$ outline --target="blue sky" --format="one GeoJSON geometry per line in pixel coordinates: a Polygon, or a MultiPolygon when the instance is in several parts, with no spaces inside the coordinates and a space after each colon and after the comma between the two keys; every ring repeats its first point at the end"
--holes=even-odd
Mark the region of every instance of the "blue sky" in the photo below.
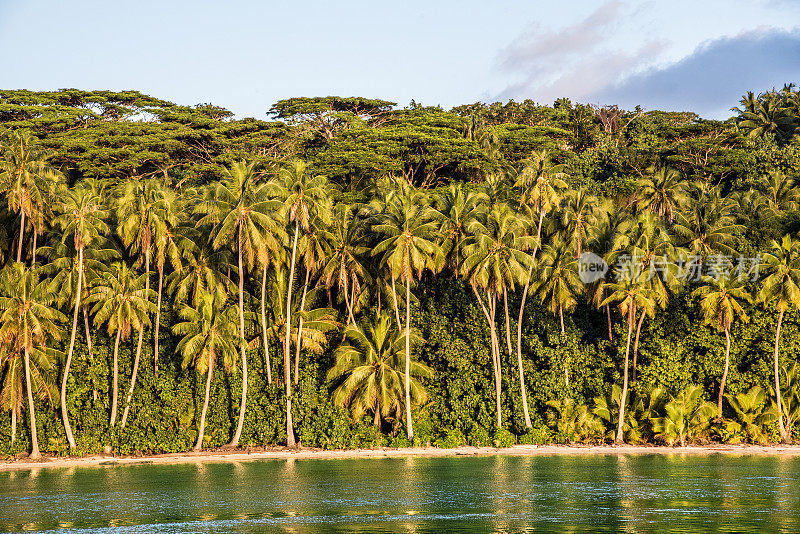
{"type": "Polygon", "coordinates": [[[291,96],[354,95],[388,99],[406,105],[412,98],[424,104],[450,106],[471,102],[529,98],[546,104],[561,96],[593,104],[641,105],[646,109],[690,109],[709,117],[724,117],[746,89],[761,90],[790,81],[800,83],[800,0],[540,1],[407,1],[393,4],[350,0],[334,2],[284,2],[176,0],[126,2],[74,0],[0,0],[0,87],[41,90],[68,87],[88,89],[134,89],[182,104],[210,102],[230,109],[239,116],[264,117],[274,101],[291,96]]]}

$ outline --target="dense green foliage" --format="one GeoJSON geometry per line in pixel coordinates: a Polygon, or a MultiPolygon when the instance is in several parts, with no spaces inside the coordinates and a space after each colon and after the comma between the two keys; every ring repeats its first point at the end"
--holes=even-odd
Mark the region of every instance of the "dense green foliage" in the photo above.
{"type": "Polygon", "coordinates": [[[594,442],[788,441],[800,431],[800,376],[794,365],[800,355],[800,245],[795,239],[800,226],[800,95],[792,86],[745,98],[729,121],[708,121],[689,113],[594,108],[561,100],[548,107],[528,101],[463,106],[449,110],[360,98],[297,98],[278,102],[270,110],[276,122],[239,119],[215,105],[179,106],[134,92],[64,90],[55,92],[0,91],[0,259],[3,264],[0,289],[0,454],[31,450],[34,430],[41,450],[58,454],[99,452],[108,446],[117,453],[175,452],[198,446],[294,444],[327,448],[422,444],[444,446],[587,441],[594,442]],[[619,280],[612,270],[584,285],[579,270],[582,252],[593,252],[613,266],[627,259],[637,273],[619,280]],[[740,256],[757,259],[758,275],[736,276],[740,256]]]}

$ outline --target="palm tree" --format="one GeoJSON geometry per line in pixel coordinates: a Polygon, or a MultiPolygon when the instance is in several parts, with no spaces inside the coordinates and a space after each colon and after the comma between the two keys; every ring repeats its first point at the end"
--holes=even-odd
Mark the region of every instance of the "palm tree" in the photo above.
{"type": "Polygon", "coordinates": [[[204,293],[200,298],[200,305],[196,307],[184,306],[180,312],[180,317],[184,321],[173,326],[173,332],[177,335],[183,336],[175,349],[183,356],[183,368],[193,367],[198,374],[206,374],[204,399],[195,451],[200,450],[203,444],[206,416],[209,404],[210,390],[214,370],[218,357],[227,372],[235,363],[238,337],[237,326],[237,309],[235,305],[229,305],[223,300],[217,300],[212,293],[204,293]]]}
{"type": "Polygon", "coordinates": [[[752,303],[752,298],[742,281],[730,279],[724,276],[703,278],[706,284],[696,289],[693,294],[701,297],[701,306],[704,324],[713,325],[724,332],[726,340],[725,359],[723,374],[721,379],[717,405],[717,418],[722,419],[722,405],[729,366],[730,342],[730,326],[738,316],[743,322],[748,322],[749,318],[742,307],[743,302],[752,303]]]}
{"type": "MultiPolygon", "coordinates": [[[[437,243],[437,224],[432,211],[426,204],[423,193],[410,189],[407,191],[389,195],[386,209],[379,217],[378,223],[373,226],[373,230],[384,237],[373,250],[373,254],[382,256],[382,265],[388,268],[392,281],[399,279],[405,286],[406,322],[405,328],[406,340],[405,379],[405,402],[407,434],[409,441],[413,441],[413,423],[411,413],[411,343],[410,339],[411,327],[411,283],[415,277],[419,278],[425,270],[436,272],[443,261],[443,254],[437,243]]],[[[397,303],[397,293],[393,290],[394,303],[397,303]]]]}
{"type": "Polygon", "coordinates": [[[275,204],[270,201],[266,184],[256,184],[255,163],[238,162],[226,169],[224,179],[208,189],[206,198],[196,206],[196,211],[204,216],[198,222],[198,226],[212,226],[212,246],[216,250],[229,245],[237,252],[240,344],[243,377],[240,408],[236,432],[228,446],[233,447],[238,446],[242,431],[246,406],[248,374],[245,337],[244,280],[245,261],[248,268],[252,268],[255,263],[266,264],[269,251],[276,251],[283,233],[276,221],[275,204]]]}
{"type": "Polygon", "coordinates": [[[603,304],[617,303],[621,314],[626,318],[628,327],[623,373],[623,384],[617,430],[615,440],[618,444],[624,442],[623,428],[628,386],[628,368],[631,339],[637,311],[641,310],[642,314],[653,315],[656,304],[657,296],[644,282],[644,272],[634,276],[624,276],[619,280],[610,284],[608,288],[611,293],[603,302],[603,304]]]}
{"type": "MultiPolygon", "coordinates": [[[[160,236],[167,232],[167,228],[177,224],[177,216],[166,208],[172,195],[154,178],[144,180],[132,179],[122,185],[117,198],[117,230],[125,246],[144,260],[146,294],[150,293],[150,270],[152,249],[155,236],[160,236]]],[[[125,427],[137,376],[143,341],[144,328],[139,331],[133,370],[133,377],[126,400],[120,427],[125,427]]],[[[155,354],[154,361],[158,358],[155,354]]]]}
{"type": "Polygon", "coordinates": [[[687,202],[686,183],[682,178],[679,172],[664,166],[659,166],[649,175],[642,178],[637,182],[639,206],[655,214],[664,221],[672,222],[677,214],[687,202]]]}
{"type": "Polygon", "coordinates": [[[780,139],[783,133],[791,124],[793,120],[784,105],[783,98],[775,91],[770,91],[755,98],[752,92],[748,92],[746,96],[740,101],[743,105],[743,109],[731,108],[738,113],[737,124],[746,136],[752,138],[762,138],[768,134],[773,134],[780,139]]]}
{"type": "Polygon", "coordinates": [[[582,188],[568,192],[562,204],[560,226],[565,239],[574,247],[575,258],[580,257],[583,251],[583,244],[591,238],[591,229],[596,223],[600,214],[600,206],[598,200],[595,196],[588,194],[582,188]]]}
{"type": "MultiPolygon", "coordinates": [[[[388,313],[383,313],[373,322],[364,321],[361,329],[351,326],[344,331],[348,343],[340,345],[334,353],[335,363],[327,374],[328,380],[336,385],[331,397],[334,403],[349,408],[354,419],[358,419],[371,410],[376,430],[380,429],[381,420],[391,417],[400,418],[404,407],[404,387],[403,383],[405,344],[404,334],[392,327],[393,320],[388,313]]],[[[410,392],[412,402],[418,406],[426,402],[427,394],[419,379],[431,376],[432,370],[422,362],[414,361],[411,366],[410,392]]],[[[412,343],[422,342],[417,335],[411,334],[412,343]]]]}
{"type": "Polygon", "coordinates": [[[787,213],[795,211],[800,207],[800,189],[798,189],[796,180],[787,176],[783,173],[778,171],[773,171],[762,177],[759,185],[765,194],[765,198],[768,212],[771,217],[779,218],[787,213]]]}
{"type": "Polygon", "coordinates": [[[680,213],[676,220],[674,231],[678,238],[678,244],[686,248],[689,252],[704,257],[716,252],[726,254],[735,254],[736,235],[743,230],[743,226],[737,225],[734,211],[736,204],[732,199],[721,196],[719,187],[714,187],[707,191],[695,189],[691,203],[692,208],[680,213]]]}
{"type": "Polygon", "coordinates": [[[450,184],[446,190],[434,197],[433,203],[440,226],[439,230],[442,240],[441,247],[445,260],[445,266],[452,270],[456,276],[460,271],[460,264],[462,259],[463,249],[469,237],[468,228],[472,221],[484,212],[488,198],[484,193],[469,191],[461,184],[450,184]]]}
{"type": "MultiPolygon", "coordinates": [[[[327,223],[327,213],[323,207],[324,201],[328,198],[330,187],[325,176],[309,173],[305,161],[296,159],[285,165],[271,185],[275,195],[281,199],[288,214],[288,222],[294,226],[291,259],[289,266],[288,290],[286,296],[286,323],[291,326],[291,317],[294,281],[298,243],[300,231],[309,232],[311,220],[316,216],[327,223]]],[[[287,434],[287,446],[292,447],[296,446],[291,414],[290,329],[287,328],[284,343],[284,373],[286,396],[287,434]]]]}
{"type": "Polygon", "coordinates": [[[59,208],[60,214],[54,222],[62,231],[62,242],[66,243],[71,237],[72,244],[78,255],[76,268],[77,272],[77,284],[74,294],[75,301],[70,339],[60,392],[62,417],[70,448],[75,450],[76,446],[69,420],[69,416],[66,403],[67,392],[66,391],[73,354],[84,282],[84,249],[100,239],[100,236],[108,232],[108,227],[104,221],[108,214],[103,208],[102,198],[89,188],[77,187],[68,191],[59,208]]]}
{"type": "Polygon", "coordinates": [[[156,317],[154,329],[154,374],[158,376],[159,337],[161,313],[161,308],[165,263],[169,262],[174,271],[180,271],[182,256],[179,241],[175,232],[177,223],[179,219],[179,207],[176,193],[172,190],[163,188],[161,192],[160,207],[163,217],[164,223],[160,233],[156,234],[152,244],[155,251],[155,261],[158,274],[158,282],[156,312],[156,317]]]}
{"type": "MultiPolygon", "coordinates": [[[[464,248],[465,258],[462,265],[463,273],[467,276],[489,325],[494,369],[497,418],[497,426],[502,428],[502,416],[500,403],[501,385],[501,370],[500,345],[496,325],[496,307],[499,299],[503,298],[505,314],[506,335],[509,357],[513,357],[510,330],[510,320],[508,308],[508,292],[514,290],[517,283],[527,281],[526,274],[533,260],[525,251],[532,249],[535,241],[532,236],[523,236],[522,225],[507,205],[495,205],[486,216],[485,221],[475,220],[470,224],[469,230],[475,241],[464,248]],[[483,303],[478,289],[486,292],[487,304],[483,303]]],[[[528,410],[522,359],[518,352],[518,366],[524,414],[526,426],[531,427],[528,410]]]]}
{"type": "Polygon", "coordinates": [[[772,241],[772,251],[765,254],[763,262],[769,274],[763,281],[757,299],[767,307],[774,306],[778,314],[774,348],[774,370],[776,403],[780,436],[783,443],[789,443],[792,437],[788,434],[784,425],[781,399],[779,357],[779,347],[782,322],[785,312],[791,307],[800,308],[800,244],[787,235],[780,242],[772,241]]]}
{"type": "Polygon", "coordinates": [[[369,254],[368,237],[362,225],[356,215],[353,207],[343,204],[338,204],[334,209],[333,223],[327,238],[330,245],[330,252],[322,273],[326,287],[330,288],[335,285],[343,295],[348,315],[348,324],[357,328],[354,315],[355,301],[356,297],[361,291],[361,284],[370,280],[365,260],[369,254]]]}
{"type": "MultiPolygon", "coordinates": [[[[92,311],[95,325],[99,326],[106,324],[109,336],[114,336],[112,394],[110,426],[115,426],[118,402],[118,358],[120,341],[128,339],[134,330],[139,332],[149,324],[149,315],[153,310],[154,306],[150,299],[153,292],[146,287],[147,273],[138,274],[125,263],[115,262],[108,271],[103,273],[93,287],[88,300],[94,304],[92,311]]],[[[135,361],[131,381],[131,385],[135,382],[137,367],[135,361]]]]}
{"type": "MultiPolygon", "coordinates": [[[[0,145],[0,187],[6,194],[9,212],[19,213],[20,221],[17,254],[17,262],[21,262],[26,218],[33,221],[35,243],[36,233],[41,232],[44,215],[48,208],[47,203],[52,199],[54,191],[62,178],[61,174],[50,165],[48,160],[52,157],[52,152],[37,147],[29,133],[8,133],[8,140],[0,145]]],[[[35,249],[32,255],[35,262],[35,249]]]]}
{"type": "MultiPolygon", "coordinates": [[[[591,232],[591,239],[587,244],[588,248],[608,265],[614,265],[620,250],[621,236],[626,224],[625,213],[617,210],[613,206],[609,206],[593,228],[591,232]]],[[[607,287],[611,273],[607,272],[604,276],[600,277],[587,287],[590,302],[598,309],[605,308],[609,341],[613,341],[611,309],[609,304],[602,304],[605,299],[607,287]]]]}
{"type": "Polygon", "coordinates": [[[49,370],[51,359],[56,352],[48,347],[49,342],[60,340],[61,331],[57,324],[67,318],[52,305],[57,296],[50,290],[46,281],[39,281],[36,271],[25,267],[22,263],[17,262],[8,268],[3,274],[0,306],[0,353],[24,354],[24,371],[30,419],[32,450],[29,458],[38,459],[40,455],[35,415],[33,386],[35,382],[39,396],[46,393],[46,380],[41,377],[43,371],[49,370]],[[36,362],[37,371],[33,371],[32,360],[36,362]],[[34,374],[41,375],[34,379],[34,374]]]}

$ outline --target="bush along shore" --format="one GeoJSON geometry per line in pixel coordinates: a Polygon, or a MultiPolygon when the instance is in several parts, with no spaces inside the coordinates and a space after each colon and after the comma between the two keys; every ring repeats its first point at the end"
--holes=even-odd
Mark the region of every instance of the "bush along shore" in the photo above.
{"type": "Polygon", "coordinates": [[[575,443],[684,444],[789,443],[799,436],[800,388],[798,325],[800,302],[800,92],[790,86],[744,97],[728,121],[703,120],[695,114],[591,107],[562,99],[549,106],[527,101],[440,108],[352,97],[294,98],[274,104],[270,121],[239,119],[216,105],[180,106],[131,91],[0,92],[0,454],[157,454],[205,448],[284,445],[337,449],[387,447],[575,443]]]}

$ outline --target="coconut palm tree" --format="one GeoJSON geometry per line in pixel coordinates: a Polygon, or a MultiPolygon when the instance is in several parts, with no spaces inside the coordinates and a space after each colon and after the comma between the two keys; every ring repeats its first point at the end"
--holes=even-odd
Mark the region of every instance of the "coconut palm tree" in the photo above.
{"type": "Polygon", "coordinates": [[[774,348],[774,371],[776,403],[779,430],[782,442],[787,443],[791,440],[784,425],[781,397],[780,378],[779,352],[781,328],[785,312],[791,307],[800,308],[800,244],[787,235],[780,242],[772,241],[772,250],[764,255],[763,262],[769,275],[761,283],[761,287],[758,293],[758,299],[766,308],[773,307],[778,314],[774,348]]]}
{"type": "MultiPolygon", "coordinates": [[[[588,249],[602,259],[609,266],[614,265],[620,252],[621,241],[620,236],[625,228],[627,214],[618,210],[613,206],[608,206],[591,231],[591,239],[587,243],[588,249]]],[[[606,296],[607,287],[612,273],[607,273],[588,285],[587,289],[590,302],[598,309],[605,308],[609,341],[613,341],[611,309],[609,304],[602,304],[606,296]]]]}
{"type": "Polygon", "coordinates": [[[230,252],[224,249],[214,250],[208,238],[195,228],[181,227],[178,235],[175,239],[182,256],[179,268],[168,275],[166,280],[167,290],[176,306],[184,304],[196,308],[200,305],[203,294],[210,293],[218,300],[224,300],[227,295],[235,292],[233,282],[226,276],[225,272],[230,266],[230,252]]]}
{"type": "Polygon", "coordinates": [[[193,367],[198,374],[206,376],[204,398],[197,441],[194,447],[195,451],[200,450],[203,444],[206,416],[209,404],[210,390],[214,370],[219,358],[227,372],[235,363],[239,334],[237,328],[237,309],[235,305],[216,299],[212,293],[203,293],[200,298],[200,305],[196,307],[185,305],[180,312],[180,318],[184,321],[172,326],[173,333],[182,337],[175,350],[182,355],[184,368],[193,367]]]}
{"type": "Polygon", "coordinates": [[[266,265],[268,253],[278,251],[280,241],[285,235],[278,224],[277,205],[271,201],[266,184],[256,182],[257,174],[254,163],[239,162],[226,169],[224,179],[207,190],[204,200],[196,206],[196,212],[202,215],[197,225],[211,227],[211,243],[215,251],[223,247],[230,247],[237,252],[240,343],[243,379],[239,415],[236,431],[228,446],[237,447],[240,440],[246,407],[248,375],[245,334],[244,283],[246,267],[251,268],[257,263],[266,265]]]}
{"type": "Polygon", "coordinates": [[[65,245],[70,239],[77,254],[77,282],[74,294],[75,301],[70,339],[60,392],[62,417],[70,448],[75,449],[76,445],[70,424],[66,401],[67,394],[66,390],[73,354],[84,283],[84,249],[99,241],[102,235],[108,233],[108,227],[105,222],[108,213],[103,209],[103,202],[100,196],[89,188],[77,187],[67,192],[59,207],[60,215],[53,221],[62,231],[62,241],[65,245]]]}
{"type": "Polygon", "coordinates": [[[748,322],[749,318],[743,307],[743,303],[752,303],[752,298],[743,282],[723,276],[717,277],[704,277],[705,285],[696,289],[692,294],[701,297],[700,303],[703,314],[703,324],[712,325],[725,333],[726,343],[724,368],[720,384],[717,406],[717,418],[722,419],[722,405],[729,366],[730,344],[730,328],[733,322],[737,317],[743,322],[748,322]]]}
{"type": "Polygon", "coordinates": [[[741,100],[743,108],[732,108],[732,110],[738,112],[737,125],[748,138],[762,138],[768,134],[772,134],[781,139],[794,120],[786,108],[782,97],[777,91],[771,91],[755,97],[751,91],[741,100]]]}
{"type": "MultiPolygon", "coordinates": [[[[118,403],[118,359],[120,342],[129,338],[133,331],[139,332],[150,324],[149,314],[155,310],[151,299],[153,291],[146,288],[147,272],[138,274],[124,262],[115,262],[95,283],[87,300],[93,304],[94,323],[98,327],[105,324],[109,336],[115,336],[113,355],[112,401],[111,405],[110,426],[115,426],[118,403]]],[[[135,361],[130,384],[135,382],[135,374],[138,369],[135,361]]]]}
{"type": "MultiPolygon", "coordinates": [[[[67,318],[53,306],[56,296],[49,288],[47,281],[40,281],[36,271],[18,262],[6,269],[2,276],[0,303],[0,352],[23,355],[25,383],[30,421],[32,447],[30,458],[36,459],[40,457],[34,406],[34,394],[41,395],[47,393],[47,380],[42,377],[43,371],[49,371],[55,351],[47,346],[52,342],[60,340],[61,332],[58,323],[67,318]],[[36,371],[33,367],[32,361],[36,362],[36,371]],[[35,383],[37,387],[36,394],[33,388],[35,383]]],[[[11,406],[17,395],[10,395],[11,406]]],[[[4,357],[3,361],[8,361],[8,357],[4,357]]],[[[12,375],[18,374],[12,371],[12,375]]]]}
{"type": "MultiPolygon", "coordinates": [[[[405,401],[407,434],[409,441],[413,441],[413,424],[411,412],[410,372],[411,364],[411,284],[415,277],[419,278],[425,270],[436,273],[443,262],[443,254],[437,243],[438,226],[432,209],[428,206],[422,193],[410,188],[406,191],[390,194],[385,211],[379,215],[378,223],[373,226],[373,231],[381,235],[382,239],[373,250],[374,254],[381,257],[381,265],[387,267],[392,280],[399,280],[405,285],[406,323],[405,327],[406,341],[405,401]]],[[[397,292],[393,291],[394,302],[397,303],[397,292]]]]}
{"type": "MultiPolygon", "coordinates": [[[[338,347],[334,354],[335,362],[327,374],[327,379],[335,385],[331,400],[336,404],[349,408],[354,419],[359,420],[366,412],[372,412],[376,430],[380,429],[381,421],[393,416],[398,420],[402,415],[404,407],[404,367],[405,339],[404,334],[393,327],[393,321],[388,313],[383,313],[374,322],[364,321],[361,328],[350,326],[345,330],[346,342],[338,347]]],[[[412,402],[418,406],[425,403],[428,395],[419,379],[431,376],[432,370],[422,362],[412,361],[410,387],[412,402]]],[[[422,341],[419,337],[412,333],[411,339],[414,344],[422,341]]]]}
{"type": "MultiPolygon", "coordinates": [[[[299,237],[301,230],[305,233],[309,231],[312,220],[317,216],[325,223],[329,223],[329,216],[324,208],[330,192],[330,185],[325,176],[311,174],[305,161],[295,159],[283,166],[278,175],[270,184],[273,195],[281,200],[288,215],[288,222],[293,228],[292,250],[289,268],[288,290],[286,296],[286,323],[291,325],[291,318],[294,282],[299,237]]],[[[287,446],[292,447],[296,446],[291,412],[290,329],[287,329],[284,344],[284,376],[286,395],[287,446]]]]}
{"type": "MultiPolygon", "coordinates": [[[[527,273],[533,260],[526,252],[534,247],[535,239],[531,236],[523,235],[523,225],[506,204],[493,206],[483,221],[476,218],[470,225],[469,230],[474,242],[466,246],[464,250],[465,258],[462,264],[463,273],[468,279],[489,325],[494,369],[497,418],[497,426],[502,428],[502,416],[500,403],[501,383],[501,369],[500,344],[496,324],[496,308],[498,301],[502,298],[504,304],[506,331],[506,338],[509,357],[513,357],[510,330],[510,320],[508,308],[508,292],[514,290],[517,283],[527,283],[527,273]],[[479,290],[486,293],[487,304],[481,299],[479,290]]],[[[527,426],[531,425],[528,410],[522,358],[518,355],[518,366],[525,421],[527,426]]]]}
{"type": "Polygon", "coordinates": [[[692,196],[691,209],[686,210],[677,217],[673,230],[677,237],[677,244],[683,247],[693,254],[704,257],[716,252],[724,254],[735,254],[736,235],[742,231],[743,227],[737,224],[734,212],[736,204],[732,199],[721,196],[719,187],[714,187],[709,190],[695,189],[692,196]]]}
{"type": "Polygon", "coordinates": [[[160,233],[156,234],[152,243],[154,249],[156,269],[158,273],[158,282],[156,312],[156,318],[154,328],[154,374],[158,376],[159,338],[162,296],[163,290],[165,265],[168,261],[174,271],[181,271],[182,256],[180,242],[177,238],[176,227],[180,218],[181,208],[178,202],[177,196],[174,191],[164,188],[161,194],[161,210],[163,214],[164,223],[160,233]]]}
{"type": "Polygon", "coordinates": [[[450,184],[447,189],[433,198],[433,206],[440,224],[439,232],[442,238],[441,247],[445,260],[445,266],[457,275],[460,271],[463,249],[469,237],[468,228],[472,221],[485,211],[488,198],[485,193],[469,191],[461,184],[450,184]]]}
{"type": "Polygon", "coordinates": [[[795,179],[787,176],[781,172],[774,170],[761,178],[759,185],[764,192],[764,196],[768,213],[770,217],[778,218],[782,217],[787,213],[795,211],[800,207],[800,190],[795,179]]]}
{"type": "Polygon", "coordinates": [[[615,442],[620,444],[624,442],[623,428],[625,415],[624,415],[627,399],[629,358],[631,339],[637,312],[653,316],[658,296],[646,285],[643,272],[635,276],[624,276],[619,280],[608,285],[610,295],[604,300],[603,304],[616,303],[621,314],[626,318],[628,330],[623,368],[623,383],[617,431],[615,435],[615,442]]]}
{"type": "Polygon", "coordinates": [[[327,237],[330,247],[330,252],[322,272],[325,285],[329,288],[336,286],[344,298],[348,316],[348,325],[357,328],[354,313],[356,295],[361,293],[361,285],[370,281],[370,277],[366,260],[370,252],[369,241],[363,225],[357,217],[353,207],[343,204],[339,204],[334,208],[333,223],[327,237]]]}
{"type": "MultiPolygon", "coordinates": [[[[17,256],[17,262],[21,262],[26,220],[31,221],[34,229],[34,241],[37,233],[41,233],[44,216],[56,189],[63,178],[59,172],[50,165],[49,161],[54,153],[37,146],[30,134],[14,132],[7,135],[6,139],[0,146],[0,190],[5,191],[9,213],[19,213],[20,217],[17,256]]],[[[32,255],[35,262],[35,249],[32,255]]]]}
{"type": "Polygon", "coordinates": [[[687,202],[688,198],[685,182],[678,171],[664,166],[659,166],[648,175],[641,178],[637,183],[638,206],[653,213],[663,220],[671,223],[687,202]]]}
{"type": "MultiPolygon", "coordinates": [[[[139,262],[144,264],[146,294],[150,293],[150,271],[152,250],[155,237],[165,234],[168,228],[177,225],[177,214],[166,207],[174,200],[174,194],[163,187],[157,178],[143,179],[131,179],[120,186],[117,198],[117,231],[124,245],[139,257],[139,262]]],[[[138,338],[131,384],[127,395],[121,420],[121,427],[125,428],[135,385],[143,343],[144,328],[138,331],[138,338]]],[[[147,325],[151,325],[148,318],[147,325]]],[[[155,354],[154,361],[158,358],[155,354]]]]}
{"type": "Polygon", "coordinates": [[[580,188],[569,192],[563,200],[560,215],[560,223],[561,231],[566,241],[570,243],[574,250],[575,258],[580,257],[583,251],[583,244],[591,238],[591,229],[596,223],[601,213],[601,207],[597,198],[580,188]]]}

